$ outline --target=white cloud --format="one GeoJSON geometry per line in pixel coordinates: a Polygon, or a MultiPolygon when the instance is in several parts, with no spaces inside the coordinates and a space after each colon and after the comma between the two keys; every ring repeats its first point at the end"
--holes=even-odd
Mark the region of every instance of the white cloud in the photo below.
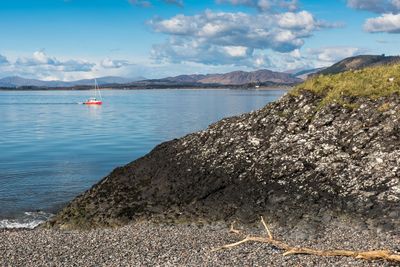
{"type": "Polygon", "coordinates": [[[134,68],[133,64],[125,60],[121,60],[108,58],[99,61],[94,60],[90,61],[86,60],[66,59],[60,59],[57,57],[47,55],[43,50],[34,52],[31,56],[18,57],[11,61],[4,56],[0,55],[0,75],[1,77],[17,75],[28,78],[35,78],[45,80],[61,80],[65,81],[90,78],[102,76],[125,76],[129,74],[131,68],[134,68]]]}
{"type": "Polygon", "coordinates": [[[290,29],[296,29],[300,30],[313,31],[317,26],[318,28],[318,24],[315,20],[312,14],[306,11],[302,11],[297,13],[290,12],[284,13],[281,15],[276,17],[278,18],[277,23],[281,28],[290,29]]]}
{"type": "Polygon", "coordinates": [[[280,45],[287,46],[291,46],[294,48],[281,48],[284,50],[292,50],[302,44],[297,41],[310,36],[312,32],[326,26],[319,21],[315,20],[311,13],[304,11],[295,13],[289,12],[278,14],[270,14],[262,13],[257,15],[253,15],[239,12],[237,13],[213,12],[208,10],[203,13],[192,16],[178,15],[169,19],[154,19],[150,21],[150,24],[156,32],[166,33],[170,35],[187,37],[201,39],[206,39],[213,44],[239,46],[247,46],[255,48],[264,48],[275,47],[279,50],[280,45]]]}
{"type": "Polygon", "coordinates": [[[269,64],[273,69],[283,71],[288,70],[310,69],[330,66],[345,58],[354,56],[368,52],[362,49],[356,47],[338,46],[337,47],[333,46],[334,47],[324,47],[312,49],[307,49],[304,51],[297,49],[289,53],[285,53],[273,52],[268,54],[269,64]]]}
{"type": "Polygon", "coordinates": [[[0,54],[0,65],[8,65],[9,63],[8,59],[4,56],[0,54]]]}
{"type": "Polygon", "coordinates": [[[314,31],[331,26],[326,23],[316,20],[311,13],[304,11],[296,12],[247,14],[241,12],[233,13],[207,11],[193,16],[177,15],[169,19],[153,19],[149,23],[155,31],[169,35],[168,40],[163,44],[153,46],[152,57],[159,61],[182,62],[189,61],[208,64],[232,64],[240,66],[256,66],[263,62],[270,62],[264,57],[260,58],[260,51],[267,50],[284,53],[288,53],[302,47],[305,39],[311,36],[314,31]]]}
{"type": "Polygon", "coordinates": [[[32,56],[28,57],[18,58],[15,63],[16,66],[25,67],[40,67],[51,70],[52,69],[60,71],[70,72],[81,71],[91,71],[95,64],[86,61],[78,60],[73,60],[61,61],[54,57],[50,57],[43,51],[38,51],[34,52],[32,56]]]}
{"type": "Polygon", "coordinates": [[[302,57],[301,53],[299,49],[297,49],[293,50],[291,53],[290,51],[290,55],[294,58],[300,59],[302,57]]]}
{"type": "Polygon", "coordinates": [[[364,24],[364,30],[371,33],[383,32],[390,33],[400,33],[400,0],[347,0],[348,6],[352,8],[364,10],[380,14],[380,16],[372,18],[367,19],[364,24]]]}
{"type": "Polygon", "coordinates": [[[235,5],[242,5],[256,8],[261,11],[264,12],[275,12],[284,10],[295,11],[298,9],[298,0],[216,0],[217,3],[222,4],[226,4],[224,3],[235,5]]]}
{"type": "MultiPolygon", "coordinates": [[[[149,0],[128,0],[129,3],[135,6],[147,8],[152,7],[154,6],[153,2],[149,0]]],[[[183,7],[184,5],[183,0],[163,0],[164,3],[175,5],[179,7],[183,7]]]]}
{"type": "Polygon", "coordinates": [[[239,46],[225,46],[223,48],[229,56],[234,57],[244,57],[248,55],[248,49],[247,47],[239,46]]]}
{"type": "Polygon", "coordinates": [[[41,65],[55,65],[59,64],[59,62],[56,58],[52,58],[47,56],[44,51],[35,51],[31,57],[19,58],[17,60],[17,64],[20,65],[30,66],[41,65]]]}
{"type": "MultiPolygon", "coordinates": [[[[343,58],[362,53],[361,49],[349,47],[332,47],[306,50],[298,49],[285,53],[274,51],[270,49],[262,50],[239,46],[219,46],[193,42],[188,43],[177,41],[173,44],[177,47],[166,45],[166,49],[153,50],[164,55],[157,55],[158,61],[144,61],[134,63],[123,61],[121,66],[116,59],[108,58],[96,61],[92,59],[94,65],[90,71],[65,71],[65,67],[51,65],[43,63],[49,61],[44,57],[35,58],[42,63],[35,65],[24,65],[16,64],[16,60],[8,60],[8,64],[0,65],[0,77],[17,75],[28,78],[35,78],[45,80],[60,80],[67,81],[105,76],[113,76],[132,77],[143,76],[147,78],[159,78],[184,74],[203,73],[222,73],[237,70],[244,70],[249,71],[264,68],[280,71],[298,69],[307,69],[330,65],[343,58]]],[[[46,56],[54,61],[67,62],[74,60],[60,60],[55,57],[46,56]]]]}
{"type": "Polygon", "coordinates": [[[394,15],[396,14],[383,14],[382,16],[368,19],[365,23],[364,26],[365,31],[373,33],[381,32],[394,33],[400,33],[400,14],[394,15]]]}
{"type": "Polygon", "coordinates": [[[105,68],[111,68],[109,69],[116,68],[120,68],[131,64],[128,61],[124,60],[115,60],[108,58],[106,58],[100,62],[100,65],[105,68]]]}
{"type": "Polygon", "coordinates": [[[345,58],[354,56],[359,55],[365,52],[365,50],[355,47],[347,47],[339,46],[337,47],[326,47],[315,49],[309,49],[307,52],[309,56],[309,57],[314,59],[317,67],[331,65],[345,58]]]}
{"type": "Polygon", "coordinates": [[[175,63],[188,62],[193,62],[214,65],[240,65],[245,66],[250,65],[253,52],[253,49],[241,46],[219,46],[193,40],[190,41],[173,38],[171,38],[168,43],[158,45],[154,45],[150,56],[157,61],[155,62],[175,63]]]}
{"type": "Polygon", "coordinates": [[[400,0],[347,0],[347,4],[349,7],[357,9],[370,11],[376,13],[396,13],[400,12],[400,0]]]}
{"type": "Polygon", "coordinates": [[[391,2],[394,7],[398,10],[400,10],[400,0],[392,0],[391,2]]]}

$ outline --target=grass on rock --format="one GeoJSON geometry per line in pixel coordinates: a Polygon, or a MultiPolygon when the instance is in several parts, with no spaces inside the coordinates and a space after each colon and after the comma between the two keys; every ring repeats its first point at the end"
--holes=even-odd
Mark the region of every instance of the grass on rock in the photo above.
{"type": "Polygon", "coordinates": [[[321,104],[323,106],[334,102],[339,103],[346,104],[345,97],[364,97],[372,99],[376,99],[382,97],[391,95],[394,93],[400,93],[400,64],[390,65],[367,68],[361,70],[347,71],[342,73],[331,75],[320,75],[309,79],[294,88],[291,92],[292,95],[297,95],[303,91],[310,91],[322,97],[323,98],[321,104]]]}

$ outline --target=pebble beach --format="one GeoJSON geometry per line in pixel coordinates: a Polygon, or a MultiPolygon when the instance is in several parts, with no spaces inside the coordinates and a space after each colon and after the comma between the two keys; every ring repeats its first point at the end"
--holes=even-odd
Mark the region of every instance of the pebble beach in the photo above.
{"type": "MultiPolygon", "coordinates": [[[[37,228],[33,230],[0,230],[0,266],[153,266],[397,266],[393,263],[382,261],[366,261],[343,257],[322,257],[302,255],[283,256],[281,251],[265,244],[249,243],[227,250],[213,252],[212,249],[229,243],[239,241],[243,236],[229,232],[229,225],[224,223],[208,225],[184,224],[156,224],[145,222],[137,222],[119,228],[111,229],[100,229],[84,231],[72,231],[50,230],[37,228]]],[[[275,238],[297,246],[306,246],[321,249],[331,249],[335,248],[357,250],[388,249],[398,253],[400,249],[400,236],[392,234],[378,233],[374,231],[332,226],[327,226],[324,231],[312,237],[295,240],[291,232],[275,225],[270,225],[275,238]]],[[[238,227],[244,234],[261,235],[265,234],[262,228],[254,226],[250,229],[239,225],[238,227]]]]}

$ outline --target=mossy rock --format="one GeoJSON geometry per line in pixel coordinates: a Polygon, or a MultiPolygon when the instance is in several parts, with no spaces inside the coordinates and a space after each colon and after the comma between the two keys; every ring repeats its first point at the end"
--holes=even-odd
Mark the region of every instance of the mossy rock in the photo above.
{"type": "Polygon", "coordinates": [[[371,99],[377,99],[381,97],[389,96],[395,93],[400,93],[400,64],[390,65],[367,68],[361,70],[349,71],[332,75],[321,75],[314,77],[295,87],[289,94],[298,95],[303,91],[310,91],[322,97],[321,106],[333,103],[349,104],[344,99],[351,97],[363,97],[371,99]]]}

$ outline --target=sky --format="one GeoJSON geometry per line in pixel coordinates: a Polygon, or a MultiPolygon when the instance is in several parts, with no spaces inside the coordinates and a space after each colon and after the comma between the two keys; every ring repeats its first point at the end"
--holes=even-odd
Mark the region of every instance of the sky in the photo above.
{"type": "Polygon", "coordinates": [[[17,76],[47,80],[62,80],[66,81],[104,76],[110,76],[158,78],[183,74],[220,73],[238,70],[252,71],[258,69],[269,69],[277,71],[301,70],[328,66],[346,57],[364,54],[399,55],[400,39],[400,0],[209,0],[0,0],[0,77],[17,76]]]}

